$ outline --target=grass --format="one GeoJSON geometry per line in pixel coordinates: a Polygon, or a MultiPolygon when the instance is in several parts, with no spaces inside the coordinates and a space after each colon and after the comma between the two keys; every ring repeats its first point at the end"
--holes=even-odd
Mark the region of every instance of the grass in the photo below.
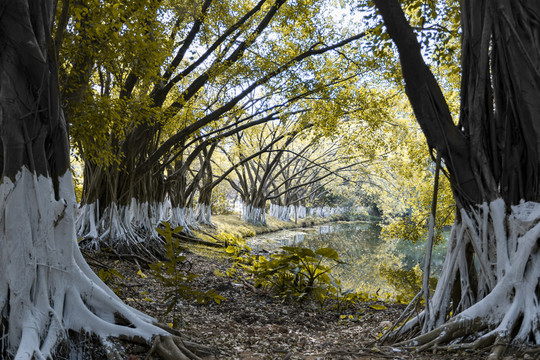
{"type": "Polygon", "coordinates": [[[328,222],[330,219],[315,218],[299,219],[297,223],[284,221],[276,219],[270,216],[267,216],[267,226],[256,226],[243,221],[239,214],[231,214],[227,215],[213,215],[212,220],[216,227],[216,228],[205,226],[201,227],[202,232],[196,230],[195,232],[197,236],[204,240],[211,241],[211,237],[205,234],[206,233],[213,235],[224,233],[232,234],[234,236],[243,238],[281,230],[303,227],[309,227],[314,226],[328,222]]]}

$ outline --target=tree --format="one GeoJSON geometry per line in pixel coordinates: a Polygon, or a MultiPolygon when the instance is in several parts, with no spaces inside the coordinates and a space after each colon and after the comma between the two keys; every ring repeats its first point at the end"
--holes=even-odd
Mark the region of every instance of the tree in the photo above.
{"type": "MultiPolygon", "coordinates": [[[[106,346],[109,337],[120,337],[149,344],[157,337],[166,336],[168,332],[153,324],[153,319],[125,305],[89,268],[78,249],[74,225],[74,215],[76,203],[70,169],[70,155],[66,124],[61,106],[53,42],[51,32],[55,6],[54,1],[2,0],[0,5],[0,108],[2,153],[0,157],[2,166],[0,232],[0,295],[1,337],[0,356],[4,359],[43,359],[51,357],[66,342],[68,336],[97,336],[111,353],[113,349],[106,346]]],[[[194,358],[190,352],[172,345],[172,337],[164,337],[157,349],[168,359],[194,358]]]]}
{"type": "MultiPolygon", "coordinates": [[[[328,188],[335,188],[338,182],[349,183],[346,172],[356,172],[356,163],[351,161],[351,157],[342,155],[339,150],[337,144],[312,137],[303,142],[297,140],[287,148],[280,150],[284,152],[273,180],[271,189],[268,193],[267,199],[273,202],[270,207],[270,215],[285,221],[290,221],[291,214],[296,221],[298,217],[306,217],[308,209],[300,204],[305,204],[308,198],[317,203],[317,196],[322,193],[321,189],[328,188]]],[[[333,214],[340,209],[335,208],[330,210],[333,214]]]]}
{"type": "MultiPolygon", "coordinates": [[[[236,177],[230,177],[226,178],[233,189],[239,193],[242,201],[242,219],[252,224],[266,226],[266,211],[265,206],[273,177],[283,153],[280,149],[285,148],[293,142],[299,131],[305,129],[291,130],[284,122],[266,124],[257,132],[245,132],[235,137],[235,151],[230,153],[222,149],[231,164],[241,164],[231,167],[236,177]],[[251,157],[250,154],[258,154],[251,157]],[[271,150],[278,149],[276,152],[271,150]]],[[[288,126],[294,126],[294,123],[289,123],[288,126]]]]}
{"type": "Polygon", "coordinates": [[[147,241],[139,233],[147,234],[153,227],[146,219],[159,218],[153,209],[160,209],[168,196],[178,198],[176,209],[181,214],[186,199],[179,191],[190,165],[184,162],[192,156],[190,144],[195,140],[206,141],[212,136],[219,139],[232,126],[258,123],[271,120],[274,114],[281,113],[309,96],[326,91],[354,73],[357,67],[345,57],[339,60],[350,64],[347,74],[326,71],[329,56],[360,39],[364,34],[344,36],[333,31],[326,18],[318,16],[322,2],[290,3],[286,0],[230,1],[225,4],[216,0],[171,2],[143,0],[119,5],[99,0],[85,0],[76,2],[70,15],[66,35],[77,48],[96,49],[88,55],[72,51],[72,46],[65,46],[62,77],[67,80],[65,90],[72,133],[85,161],[85,170],[81,217],[77,223],[81,236],[102,241],[109,247],[127,250],[147,241]],[[103,18],[111,20],[109,27],[103,24],[103,18]],[[169,180],[169,171],[176,175],[169,180]]]}
{"type": "Polygon", "coordinates": [[[484,347],[495,344],[493,352],[497,356],[507,343],[540,343],[540,334],[538,297],[539,275],[539,256],[537,243],[540,236],[539,217],[539,129],[537,125],[539,112],[540,78],[537,70],[540,62],[540,46],[534,34],[539,30],[540,9],[535,1],[463,1],[461,5],[462,52],[461,111],[458,124],[454,122],[437,81],[423,59],[420,45],[398,2],[375,0],[390,35],[398,49],[407,93],[417,120],[425,134],[428,146],[442,157],[452,188],[458,211],[448,245],[448,252],[436,290],[425,311],[397,332],[398,336],[420,335],[413,342],[424,349],[459,339],[467,343],[461,347],[484,347]]]}

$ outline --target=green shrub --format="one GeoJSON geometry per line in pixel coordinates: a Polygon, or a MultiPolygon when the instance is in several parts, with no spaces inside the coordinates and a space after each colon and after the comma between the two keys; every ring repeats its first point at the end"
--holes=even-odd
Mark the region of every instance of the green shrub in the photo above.
{"type": "Polygon", "coordinates": [[[369,300],[365,294],[342,290],[340,281],[332,276],[331,271],[337,264],[343,264],[336,250],[326,247],[318,249],[314,251],[308,248],[300,247],[281,247],[281,253],[272,254],[269,258],[258,255],[252,255],[250,248],[243,239],[230,234],[223,233],[217,236],[226,246],[226,252],[231,257],[233,264],[226,272],[226,276],[241,276],[237,274],[238,269],[243,269],[254,279],[256,287],[261,287],[273,292],[280,298],[298,301],[313,299],[323,308],[330,300],[334,307],[340,309],[345,308],[359,301],[369,300]]]}
{"type": "Polygon", "coordinates": [[[331,276],[331,271],[334,266],[341,263],[338,253],[333,248],[321,248],[314,251],[308,248],[300,247],[281,247],[281,253],[271,255],[270,259],[259,257],[249,265],[242,266],[255,277],[255,286],[261,286],[271,290],[283,298],[294,299],[300,301],[310,297],[319,303],[322,308],[328,299],[335,299],[340,298],[342,302],[351,299],[348,294],[343,293],[339,282],[331,276]]]}
{"type": "Polygon", "coordinates": [[[112,268],[107,268],[109,269],[99,269],[98,274],[97,274],[102,281],[112,290],[118,295],[120,295],[119,284],[117,280],[120,279],[124,279],[124,277],[121,273],[116,270],[112,268]]]}

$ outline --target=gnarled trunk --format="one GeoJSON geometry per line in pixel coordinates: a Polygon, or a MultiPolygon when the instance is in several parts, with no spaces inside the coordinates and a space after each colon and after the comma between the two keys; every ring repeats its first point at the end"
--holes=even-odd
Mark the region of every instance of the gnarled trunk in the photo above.
{"type": "Polygon", "coordinates": [[[96,335],[107,346],[109,337],[124,337],[150,343],[154,335],[167,335],[165,331],[153,324],[153,319],[125,305],[91,270],[80,253],[76,239],[74,221],[76,201],[69,165],[69,146],[65,122],[61,108],[57,80],[56,65],[47,51],[52,42],[50,34],[54,6],[52,1],[2,0],[0,6],[0,125],[2,180],[0,187],[0,289],[0,358],[5,359],[14,358],[18,360],[50,358],[71,332],[96,335]]]}
{"type": "MultiPolygon", "coordinates": [[[[424,312],[395,335],[425,332],[410,343],[430,347],[460,339],[472,343],[464,346],[481,347],[495,343],[522,342],[540,343],[539,301],[540,257],[537,244],[540,238],[540,173],[540,72],[540,42],[538,37],[540,10],[536,1],[528,0],[514,2],[507,0],[480,1],[468,0],[462,2],[462,78],[460,123],[455,126],[435,79],[424,62],[415,35],[406,20],[398,2],[376,0],[390,35],[398,47],[408,95],[419,123],[426,136],[428,145],[441,154],[450,177],[459,212],[449,242],[447,258],[436,290],[430,302],[429,313],[424,312]]],[[[494,347],[496,354],[502,347],[494,347]]]]}

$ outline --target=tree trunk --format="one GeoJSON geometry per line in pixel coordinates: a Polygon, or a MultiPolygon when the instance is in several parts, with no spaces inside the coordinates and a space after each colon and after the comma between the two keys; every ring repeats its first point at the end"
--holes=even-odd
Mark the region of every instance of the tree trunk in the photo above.
{"type": "Polygon", "coordinates": [[[155,229],[161,220],[164,200],[164,187],[163,180],[160,174],[151,177],[151,173],[135,178],[129,175],[134,172],[134,166],[129,166],[134,160],[128,160],[128,155],[122,155],[122,163],[123,171],[119,171],[115,166],[96,165],[90,161],[85,163],[85,178],[80,211],[76,221],[76,228],[78,236],[83,239],[79,245],[84,248],[98,250],[102,248],[109,248],[123,254],[135,253],[152,258],[154,255],[162,252],[158,237],[155,229]]]}
{"type": "Polygon", "coordinates": [[[242,220],[254,225],[263,226],[267,225],[266,215],[264,206],[260,206],[244,203],[243,206],[242,216],[242,220]]]}
{"type": "Polygon", "coordinates": [[[290,218],[290,207],[285,205],[283,205],[283,202],[279,197],[278,200],[274,201],[270,204],[269,215],[279,220],[286,221],[291,221],[290,218]]]}
{"type": "Polygon", "coordinates": [[[3,181],[0,185],[0,315],[1,329],[0,358],[5,359],[43,359],[51,357],[70,332],[89,335],[94,334],[106,344],[108,338],[121,336],[150,343],[154,335],[166,335],[165,331],[153,325],[153,319],[127,306],[92,272],[79,251],[74,230],[75,195],[69,165],[69,146],[65,122],[60,105],[56,65],[50,56],[49,47],[52,43],[50,32],[54,13],[53,1],[1,0],[0,5],[0,138],[2,144],[1,160],[3,181]]]}
{"type": "MultiPolygon", "coordinates": [[[[459,125],[454,124],[435,79],[424,62],[414,33],[408,24],[397,1],[375,0],[390,34],[398,48],[408,95],[417,119],[425,134],[429,146],[441,154],[450,177],[458,209],[458,215],[449,240],[448,251],[439,283],[431,301],[429,318],[423,313],[394,334],[398,337],[417,335],[424,323],[428,333],[418,336],[412,343],[428,348],[459,339],[469,343],[463,347],[483,347],[495,344],[532,342],[540,345],[539,300],[540,258],[537,243],[540,238],[540,191],[539,187],[540,125],[540,41],[536,35],[540,29],[540,8],[536,1],[517,1],[501,0],[485,1],[467,0],[462,2],[462,70],[461,111],[459,125]]],[[[494,354],[501,350],[501,346],[494,346],[494,354]]]]}
{"type": "Polygon", "coordinates": [[[212,219],[212,204],[211,200],[212,196],[212,188],[204,185],[199,191],[199,197],[195,212],[195,218],[198,224],[203,224],[213,226],[212,219]]]}

